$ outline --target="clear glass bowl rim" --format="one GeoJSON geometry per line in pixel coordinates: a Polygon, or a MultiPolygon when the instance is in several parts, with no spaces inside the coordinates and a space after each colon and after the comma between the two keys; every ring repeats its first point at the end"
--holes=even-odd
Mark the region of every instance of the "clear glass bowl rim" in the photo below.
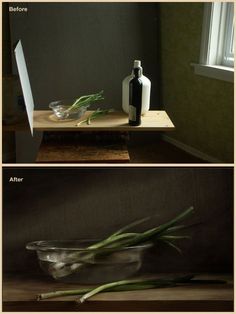
{"type": "MultiPolygon", "coordinates": [[[[72,243],[87,243],[88,245],[102,240],[98,239],[82,239],[80,240],[46,240],[36,241],[30,242],[26,244],[26,249],[30,250],[45,251],[76,251],[85,252],[89,251],[88,249],[80,247],[76,247],[56,246],[59,244],[67,244],[71,242],[72,243]]],[[[154,245],[150,242],[147,242],[147,243],[139,245],[126,247],[117,249],[115,249],[116,252],[119,251],[133,250],[146,249],[151,247],[154,245]]],[[[114,251],[114,248],[108,248],[104,247],[103,249],[107,251],[114,251]]]]}
{"type": "MultiPolygon", "coordinates": [[[[53,110],[57,108],[61,107],[65,108],[65,110],[68,108],[70,108],[72,104],[70,105],[64,104],[63,102],[65,101],[66,103],[66,100],[61,100],[57,101],[54,101],[49,104],[49,108],[53,110]]],[[[75,109],[72,110],[74,111],[84,110],[86,109],[91,105],[89,104],[87,104],[83,106],[75,109]]]]}
{"type": "Polygon", "coordinates": [[[57,106],[68,106],[68,107],[72,105],[73,103],[73,101],[74,103],[76,99],[75,97],[73,98],[67,98],[54,100],[50,101],[49,106],[48,104],[49,108],[53,108],[57,106]]]}

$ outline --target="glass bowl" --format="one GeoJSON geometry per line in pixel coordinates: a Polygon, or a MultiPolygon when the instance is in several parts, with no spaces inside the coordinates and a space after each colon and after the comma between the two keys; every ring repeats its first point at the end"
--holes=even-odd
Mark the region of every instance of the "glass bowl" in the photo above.
{"type": "Polygon", "coordinates": [[[54,279],[66,282],[89,283],[89,284],[110,282],[113,281],[122,280],[135,274],[140,268],[142,264],[143,253],[153,245],[150,243],[120,249],[115,251],[111,249],[107,248],[99,250],[99,254],[86,248],[99,240],[84,240],[62,241],[53,240],[51,241],[39,241],[28,243],[25,247],[30,250],[36,250],[40,266],[41,266],[42,270],[54,278],[54,279]]]}
{"type": "Polygon", "coordinates": [[[71,106],[74,103],[75,99],[64,99],[66,100],[61,100],[50,102],[49,107],[53,112],[55,116],[56,117],[60,120],[71,119],[78,119],[82,117],[88,108],[89,106],[89,104],[80,108],[75,109],[71,110],[68,110],[71,106]]]}

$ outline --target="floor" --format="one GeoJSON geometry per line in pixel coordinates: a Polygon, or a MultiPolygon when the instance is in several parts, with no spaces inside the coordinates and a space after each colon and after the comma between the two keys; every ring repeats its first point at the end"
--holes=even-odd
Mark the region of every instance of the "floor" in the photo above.
{"type": "Polygon", "coordinates": [[[131,137],[128,143],[128,149],[130,157],[130,162],[133,163],[209,163],[192,155],[182,150],[167,142],[163,140],[159,137],[154,139],[153,136],[145,139],[141,137],[135,135],[131,135],[131,137]]]}

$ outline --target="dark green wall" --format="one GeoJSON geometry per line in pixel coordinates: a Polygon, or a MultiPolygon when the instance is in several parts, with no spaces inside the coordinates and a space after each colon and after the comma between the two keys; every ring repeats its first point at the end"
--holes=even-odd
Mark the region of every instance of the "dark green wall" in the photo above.
{"type": "Polygon", "coordinates": [[[234,94],[233,83],[218,80],[200,76],[194,74],[194,68],[189,64],[193,62],[198,63],[199,60],[204,3],[160,3],[161,42],[162,87],[162,104],[172,119],[176,127],[176,131],[167,135],[179,141],[219,160],[225,162],[233,162],[233,98],[234,94]]]}

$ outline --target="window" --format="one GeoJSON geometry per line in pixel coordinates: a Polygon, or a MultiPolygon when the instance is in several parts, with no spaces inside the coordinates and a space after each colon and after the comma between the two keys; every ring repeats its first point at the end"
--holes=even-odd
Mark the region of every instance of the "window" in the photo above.
{"type": "Polygon", "coordinates": [[[212,3],[205,3],[202,35],[202,39],[200,57],[200,64],[194,64],[196,74],[207,76],[228,81],[233,81],[234,75],[234,4],[231,2],[216,2],[212,3]]]}
{"type": "Polygon", "coordinates": [[[226,17],[224,34],[225,34],[224,42],[223,47],[222,64],[226,66],[234,67],[234,4],[232,3],[224,3],[225,6],[226,4],[226,17]]]}

